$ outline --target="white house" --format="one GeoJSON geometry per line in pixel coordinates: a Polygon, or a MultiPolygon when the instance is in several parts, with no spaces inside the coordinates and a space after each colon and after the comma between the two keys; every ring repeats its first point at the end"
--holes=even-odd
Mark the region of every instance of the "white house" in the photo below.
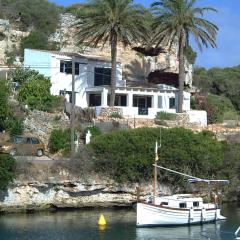
{"type": "MultiPolygon", "coordinates": [[[[111,76],[111,65],[110,61],[99,57],[89,56],[73,53],[69,53],[50,51],[41,50],[25,49],[24,54],[24,66],[38,71],[46,76],[50,77],[52,85],[51,90],[52,94],[57,95],[66,93],[69,101],[71,101],[72,87],[72,60],[74,56],[75,68],[75,93],[76,105],[83,108],[90,107],[96,107],[98,115],[102,108],[108,106],[109,102],[109,88],[111,76]]],[[[127,86],[126,82],[122,77],[122,65],[118,63],[116,72],[117,82],[115,106],[122,109],[123,116],[127,117],[146,118],[154,118],[157,112],[162,111],[173,113],[177,112],[178,89],[164,84],[149,88],[143,87],[131,87],[127,86]]],[[[183,110],[187,111],[190,110],[190,93],[184,92],[184,97],[183,110]]]]}

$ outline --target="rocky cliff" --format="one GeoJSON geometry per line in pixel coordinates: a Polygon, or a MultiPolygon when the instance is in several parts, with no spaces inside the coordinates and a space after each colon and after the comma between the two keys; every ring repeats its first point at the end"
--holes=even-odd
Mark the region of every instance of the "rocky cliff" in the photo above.
{"type": "MultiPolygon", "coordinates": [[[[131,206],[136,200],[136,188],[139,184],[118,184],[104,176],[99,176],[95,174],[85,174],[79,169],[74,173],[70,174],[69,170],[61,166],[61,162],[49,161],[45,162],[32,163],[28,162],[18,162],[18,177],[10,187],[5,191],[0,191],[0,212],[21,212],[57,208],[71,208],[98,207],[131,206]]],[[[141,183],[141,197],[151,193],[152,189],[151,183],[141,183]]],[[[170,194],[171,192],[170,188],[163,186],[159,186],[159,191],[166,194],[170,194]]]]}
{"type": "MultiPolygon", "coordinates": [[[[136,51],[131,48],[125,48],[119,44],[118,49],[118,61],[122,63],[123,67],[123,78],[128,81],[136,81],[142,83],[147,83],[147,78],[150,72],[153,72],[157,70],[161,70],[167,72],[177,73],[178,71],[177,44],[173,47],[170,53],[168,51],[164,51],[155,57],[145,56],[136,51]]],[[[89,55],[99,56],[110,59],[110,46],[108,45],[103,47],[95,48],[84,47],[78,45],[76,33],[77,29],[73,26],[77,19],[72,15],[68,13],[61,14],[59,26],[55,33],[50,36],[50,40],[59,44],[61,51],[70,52],[77,52],[89,55]]],[[[19,46],[21,39],[29,34],[29,32],[24,32],[17,30],[17,25],[15,26],[7,20],[0,19],[0,65],[4,65],[7,61],[7,57],[6,53],[17,50],[19,46]]],[[[191,86],[192,82],[192,66],[186,62],[186,84],[191,86]]],[[[20,59],[16,59],[18,63],[20,59]]]]}
{"type": "MultiPolygon", "coordinates": [[[[9,20],[0,19],[0,65],[6,65],[7,61],[7,53],[12,52],[10,51],[15,51],[18,49],[21,39],[25,37],[30,33],[28,32],[23,32],[17,29],[17,26],[15,26],[12,24],[10,24],[9,20]]],[[[17,62],[19,62],[19,59],[16,59],[17,62]]]]}
{"type": "MultiPolygon", "coordinates": [[[[154,72],[156,70],[160,70],[168,72],[172,72],[177,73],[178,69],[177,45],[175,44],[171,50],[171,53],[165,50],[156,57],[146,56],[136,51],[131,48],[125,48],[121,45],[118,46],[118,61],[122,63],[123,67],[123,78],[128,81],[134,81],[147,82],[147,78],[150,72],[154,72]]],[[[89,55],[94,55],[99,56],[110,59],[110,46],[106,44],[104,47],[94,48],[85,48],[77,44],[76,28],[72,27],[77,21],[75,17],[68,13],[66,13],[61,15],[59,27],[56,32],[56,33],[52,35],[51,40],[61,43],[60,44],[61,51],[72,52],[80,52],[89,55]]],[[[190,86],[192,85],[192,65],[186,62],[185,66],[186,70],[186,84],[190,86]]]]}

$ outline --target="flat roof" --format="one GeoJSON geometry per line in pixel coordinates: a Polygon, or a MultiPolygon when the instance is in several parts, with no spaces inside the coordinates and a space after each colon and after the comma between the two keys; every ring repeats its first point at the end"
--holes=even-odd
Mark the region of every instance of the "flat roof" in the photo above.
{"type": "MultiPolygon", "coordinates": [[[[111,60],[109,58],[105,58],[100,56],[88,55],[78,53],[68,52],[55,51],[47,50],[35,49],[25,48],[28,50],[43,52],[49,53],[61,56],[74,57],[79,58],[83,58],[91,60],[102,61],[111,63],[111,60]]],[[[116,62],[120,64],[122,62],[116,62]]]]}

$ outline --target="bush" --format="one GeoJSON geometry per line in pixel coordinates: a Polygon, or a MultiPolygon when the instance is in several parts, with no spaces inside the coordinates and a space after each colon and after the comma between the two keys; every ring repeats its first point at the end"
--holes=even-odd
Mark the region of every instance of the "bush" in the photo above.
{"type": "MultiPolygon", "coordinates": [[[[120,182],[128,181],[135,182],[152,178],[155,141],[159,139],[160,133],[158,129],[154,128],[141,128],[139,129],[120,131],[95,137],[88,147],[93,151],[93,159],[95,159],[95,169],[109,175],[116,180],[120,182]]],[[[214,139],[213,134],[209,132],[195,133],[189,130],[181,128],[174,128],[170,129],[162,129],[162,144],[159,164],[172,169],[201,177],[212,177],[218,174],[219,169],[223,163],[223,149],[222,144],[214,139]]],[[[180,179],[174,175],[168,175],[164,174],[160,174],[162,181],[167,181],[174,182],[180,179]]]]}
{"type": "Polygon", "coordinates": [[[50,79],[38,73],[36,74],[32,74],[32,72],[28,73],[30,74],[25,80],[20,88],[18,96],[18,99],[20,102],[28,105],[30,109],[38,109],[38,110],[51,112],[56,108],[58,108],[61,103],[60,98],[59,96],[54,96],[50,94],[50,90],[51,84],[50,79]]]}
{"type": "Polygon", "coordinates": [[[13,82],[17,82],[21,84],[20,85],[28,81],[33,78],[39,74],[38,72],[29,68],[26,68],[18,67],[12,70],[10,70],[9,74],[11,79],[12,79],[13,82]]]}
{"type": "Polygon", "coordinates": [[[237,111],[239,111],[240,109],[240,102],[239,93],[238,89],[240,89],[240,66],[234,66],[236,67],[220,68],[212,68],[208,70],[201,68],[195,69],[193,79],[194,84],[204,92],[206,93],[210,93],[226,97],[231,100],[232,103],[237,111]]]}
{"type": "Polygon", "coordinates": [[[34,30],[27,36],[22,39],[20,45],[20,50],[22,57],[24,54],[24,49],[27,48],[35,49],[48,50],[59,50],[57,44],[50,43],[48,40],[48,36],[42,32],[37,30],[34,30]]]}
{"type": "Polygon", "coordinates": [[[109,116],[111,118],[115,118],[122,119],[122,115],[120,113],[116,112],[112,112],[109,116]]]}
{"type": "Polygon", "coordinates": [[[49,140],[49,149],[51,153],[55,153],[61,150],[63,150],[65,154],[67,154],[71,151],[70,150],[71,134],[69,129],[54,129],[51,133],[49,140]]]}
{"type": "Polygon", "coordinates": [[[8,117],[10,117],[11,113],[10,108],[8,101],[9,94],[10,92],[9,87],[6,81],[0,80],[0,131],[5,130],[6,126],[6,122],[5,122],[8,117]]]}
{"type": "Polygon", "coordinates": [[[229,115],[236,115],[236,113],[235,109],[233,105],[229,99],[223,96],[219,96],[211,94],[210,93],[207,97],[203,96],[195,96],[195,97],[191,104],[193,108],[194,109],[203,110],[207,111],[208,119],[208,123],[222,123],[224,118],[224,114],[226,113],[229,115]]]}
{"type": "Polygon", "coordinates": [[[177,115],[172,113],[162,112],[158,112],[156,116],[155,115],[155,120],[176,120],[177,115]]]}
{"type": "Polygon", "coordinates": [[[6,189],[6,188],[10,182],[14,179],[15,175],[14,171],[15,169],[16,163],[14,158],[9,155],[5,154],[0,154],[0,188],[1,190],[6,189]]]}
{"type": "Polygon", "coordinates": [[[90,127],[86,127],[83,132],[83,133],[85,137],[87,133],[89,130],[92,135],[92,139],[93,138],[97,136],[102,134],[101,133],[100,129],[96,126],[88,126],[90,127]]]}
{"type": "Polygon", "coordinates": [[[6,128],[9,133],[11,136],[14,135],[21,135],[24,129],[23,123],[23,119],[19,118],[12,116],[14,117],[10,117],[12,118],[6,120],[5,125],[6,123],[6,128]]]}

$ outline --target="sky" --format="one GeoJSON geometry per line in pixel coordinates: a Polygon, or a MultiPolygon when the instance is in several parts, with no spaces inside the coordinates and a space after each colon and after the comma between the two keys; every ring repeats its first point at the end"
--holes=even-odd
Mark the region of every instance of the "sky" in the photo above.
{"type": "MultiPolygon", "coordinates": [[[[197,4],[201,6],[209,6],[213,7],[219,11],[216,13],[209,13],[204,17],[209,20],[218,26],[219,30],[217,38],[217,48],[214,49],[210,48],[204,48],[202,52],[200,52],[194,42],[195,41],[191,41],[191,44],[194,50],[197,51],[198,55],[195,65],[207,68],[216,67],[229,67],[233,66],[240,65],[240,0],[198,0],[197,4]]],[[[80,3],[86,2],[83,0],[48,0],[59,5],[67,6],[76,3],[80,3]]],[[[140,3],[147,7],[151,4],[152,0],[134,0],[135,3],[140,3]]]]}

